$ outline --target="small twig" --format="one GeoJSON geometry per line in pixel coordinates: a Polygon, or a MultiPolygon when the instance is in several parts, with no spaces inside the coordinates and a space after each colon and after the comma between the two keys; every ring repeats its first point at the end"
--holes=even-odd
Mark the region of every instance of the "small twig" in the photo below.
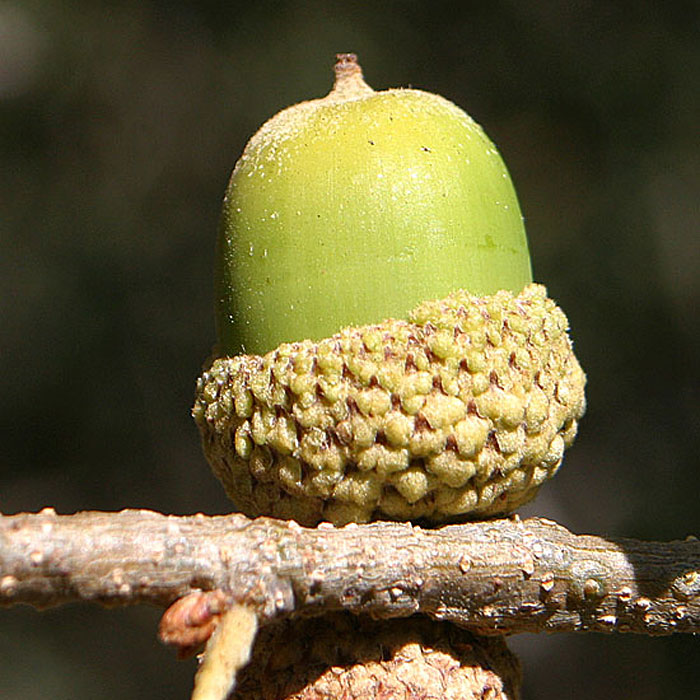
{"type": "Polygon", "coordinates": [[[174,517],[147,511],[128,510],[118,513],[85,512],[62,517],[47,509],[40,513],[0,517],[0,605],[24,603],[42,607],[76,601],[93,601],[108,605],[147,603],[164,606],[194,590],[224,590],[233,602],[247,605],[256,610],[261,624],[296,613],[312,616],[343,609],[376,617],[403,617],[418,613],[453,622],[480,634],[550,631],[625,631],[653,634],[700,632],[700,542],[694,539],[665,543],[574,535],[552,521],[508,519],[449,526],[429,531],[409,524],[383,522],[337,528],[322,525],[315,529],[300,528],[296,523],[263,518],[251,520],[241,515],[174,517]]]}
{"type": "Polygon", "coordinates": [[[224,614],[208,642],[204,656],[195,678],[195,686],[190,700],[225,700],[235,685],[238,672],[247,665],[250,659],[258,627],[257,615],[247,606],[235,605],[224,614]]]}

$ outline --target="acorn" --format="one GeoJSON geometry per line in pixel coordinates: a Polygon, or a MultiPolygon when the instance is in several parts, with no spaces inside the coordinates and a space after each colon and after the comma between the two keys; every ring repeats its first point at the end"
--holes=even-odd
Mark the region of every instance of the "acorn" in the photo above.
{"type": "Polygon", "coordinates": [[[468,115],[444,98],[419,90],[399,89],[376,92],[367,86],[353,54],[340,54],[337,61],[335,86],[327,97],[291,106],[266,122],[251,139],[235,167],[226,193],[218,242],[216,276],[217,356],[199,379],[193,412],[208,460],[238,508],[249,516],[266,515],[294,519],[303,524],[365,522],[376,518],[438,522],[503,515],[533,498],[542,482],[556,473],[585,409],[584,374],[573,352],[565,315],[532,278],[524,226],[514,188],[500,155],[481,129],[468,115]]]}
{"type": "Polygon", "coordinates": [[[344,327],[378,322],[386,318],[404,318],[415,305],[463,287],[480,296],[504,289],[519,292],[532,278],[523,220],[513,186],[499,153],[480,127],[451,101],[425,91],[403,89],[375,92],[365,82],[354,54],[339,54],[335,67],[335,84],[328,96],[289,107],[266,122],[248,143],[234,169],[224,201],[218,244],[215,280],[217,330],[222,354],[264,353],[287,341],[324,338],[344,327]]]}
{"type": "Polygon", "coordinates": [[[331,698],[413,700],[420,698],[515,700],[520,697],[522,678],[520,663],[501,636],[479,637],[448,623],[439,622],[418,616],[380,620],[332,612],[322,618],[296,618],[262,629],[257,639],[251,662],[241,673],[236,690],[229,700],[327,700],[331,698]]]}

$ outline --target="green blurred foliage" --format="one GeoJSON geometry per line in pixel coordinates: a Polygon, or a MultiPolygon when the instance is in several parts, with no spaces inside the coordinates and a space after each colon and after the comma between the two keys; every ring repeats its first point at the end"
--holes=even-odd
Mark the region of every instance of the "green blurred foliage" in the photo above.
{"type": "MultiPolygon", "coordinates": [[[[142,506],[175,513],[224,512],[230,507],[204,462],[189,414],[194,381],[213,341],[211,261],[220,203],[230,170],[248,137],[267,117],[288,104],[328,92],[334,53],[356,51],[374,88],[411,85],[443,94],[473,114],[499,146],[514,179],[526,220],[536,275],[569,314],[578,355],[589,375],[589,409],[578,440],[558,477],[526,512],[553,517],[576,531],[668,539],[699,532],[699,375],[698,119],[700,60],[697,3],[654,0],[614,3],[495,0],[488,2],[217,2],[5,0],[0,6],[0,309],[3,333],[0,380],[3,437],[0,510],[9,513],[52,505],[60,512],[142,506]]],[[[16,660],[0,672],[2,698],[186,698],[193,670],[155,643],[155,610],[104,611],[84,606],[38,614],[25,609],[0,610],[0,656],[16,660]]],[[[700,693],[698,645],[689,638],[660,639],[559,635],[515,639],[526,666],[526,697],[697,697],[700,693]]]]}

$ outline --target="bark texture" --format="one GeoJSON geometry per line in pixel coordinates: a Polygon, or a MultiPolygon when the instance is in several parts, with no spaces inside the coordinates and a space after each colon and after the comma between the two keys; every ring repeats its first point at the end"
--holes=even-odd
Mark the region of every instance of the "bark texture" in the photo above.
{"type": "Polygon", "coordinates": [[[240,516],[168,516],[148,511],[127,510],[117,513],[86,512],[63,517],[48,509],[39,513],[0,517],[0,605],[23,603],[43,607],[76,601],[92,601],[107,605],[146,603],[165,606],[193,590],[222,590],[232,601],[254,607],[262,625],[291,616],[311,617],[342,610],[379,618],[407,617],[420,613],[438,620],[450,621],[477,634],[553,631],[623,631],[647,634],[700,633],[700,543],[697,539],[660,543],[573,534],[558,524],[542,519],[519,520],[515,518],[448,526],[429,530],[405,523],[380,522],[336,528],[329,525],[307,530],[293,522],[240,516]]]}

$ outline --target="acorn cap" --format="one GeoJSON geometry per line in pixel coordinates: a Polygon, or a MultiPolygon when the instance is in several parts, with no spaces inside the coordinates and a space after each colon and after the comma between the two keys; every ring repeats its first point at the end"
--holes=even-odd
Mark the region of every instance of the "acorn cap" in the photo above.
{"type": "Polygon", "coordinates": [[[520,664],[501,636],[479,637],[453,625],[416,616],[406,619],[377,620],[345,614],[328,614],[320,618],[299,618],[263,628],[259,633],[251,663],[240,673],[236,690],[230,700],[381,700],[425,700],[430,697],[451,700],[478,698],[486,700],[517,700],[522,680],[520,664]]]}
{"type": "Polygon", "coordinates": [[[267,354],[218,358],[199,379],[193,414],[199,427],[206,456],[236,506],[249,516],[270,515],[313,525],[324,519],[339,524],[377,519],[448,521],[506,514],[534,497],[541,483],[558,471],[565,447],[572,442],[585,407],[583,372],[573,353],[566,316],[547,295],[544,286],[532,284],[517,295],[507,291],[479,297],[460,290],[440,300],[423,303],[412,311],[409,321],[390,319],[378,324],[347,328],[325,340],[285,343],[267,354]]]}

